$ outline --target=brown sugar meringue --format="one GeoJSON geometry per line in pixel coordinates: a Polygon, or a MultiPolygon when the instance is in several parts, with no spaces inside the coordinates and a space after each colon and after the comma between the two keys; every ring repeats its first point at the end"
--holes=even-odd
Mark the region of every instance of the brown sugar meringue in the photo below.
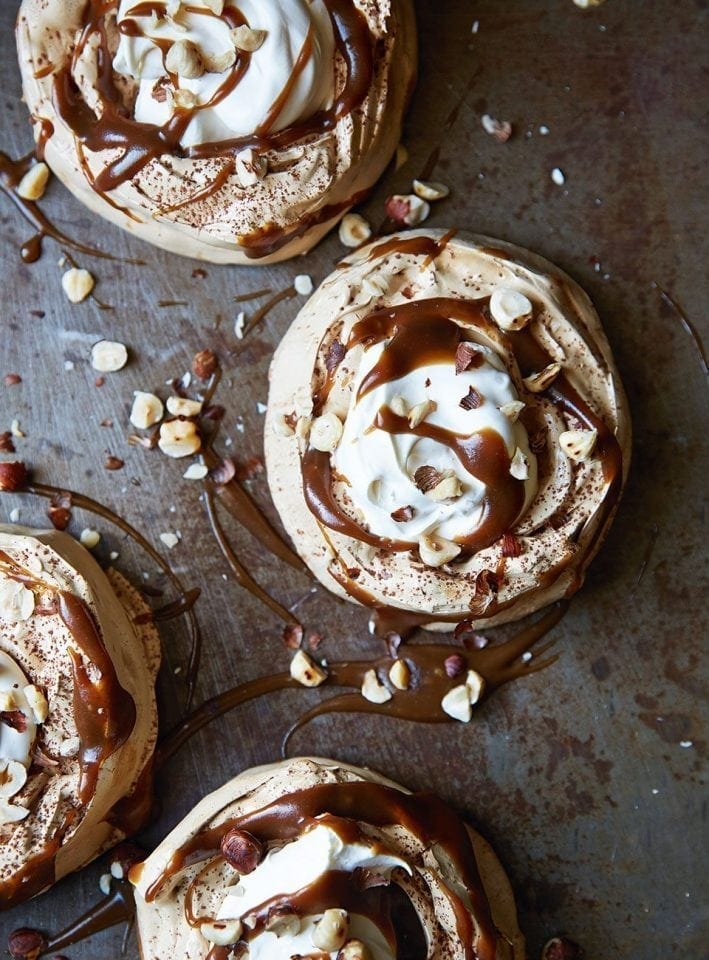
{"type": "Polygon", "coordinates": [[[524,941],[518,929],[513,895],[503,869],[489,845],[434,794],[413,794],[372,771],[317,758],[299,758],[248,770],[205,798],[130,876],[135,888],[141,955],[145,960],[174,956],[190,960],[221,960],[233,956],[255,960],[291,960],[296,957],[324,960],[391,960],[402,955],[417,960],[513,960],[524,957],[524,941]]]}
{"type": "Polygon", "coordinates": [[[402,614],[405,622],[449,629],[463,619],[478,627],[512,621],[576,592],[612,518],[629,467],[630,425],[625,397],[598,315],[579,286],[546,260],[508,244],[474,236],[419,230],[373,242],[344,261],[303,307],[277,350],[272,363],[265,440],[269,487],[285,528],[313,573],[336,594],[382,612],[402,614]]]}
{"type": "Polygon", "coordinates": [[[171,251],[220,263],[274,262],[308,251],[377,181],[398,144],[403,114],[413,86],[416,55],[415,23],[410,0],[160,0],[144,4],[136,0],[23,0],[17,23],[17,40],[23,87],[40,153],[54,172],[87,207],[142,238],[171,251]]]}
{"type": "Polygon", "coordinates": [[[105,574],[86,550],[66,533],[0,525],[0,910],[43,891],[137,829],[150,806],[150,770],[157,729],[154,685],[160,661],[159,638],[145,602],[121,575],[111,570],[105,574]]]}

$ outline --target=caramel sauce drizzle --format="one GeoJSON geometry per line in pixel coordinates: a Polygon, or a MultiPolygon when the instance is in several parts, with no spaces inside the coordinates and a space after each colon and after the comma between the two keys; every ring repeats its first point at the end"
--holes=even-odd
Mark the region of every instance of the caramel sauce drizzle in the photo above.
{"type": "MultiPolygon", "coordinates": [[[[46,236],[83,254],[110,260],[143,265],[143,260],[118,258],[106,252],[72,239],[56,227],[46,216],[35,201],[28,200],[20,196],[16,189],[34,162],[35,153],[32,152],[21,158],[14,160],[0,150],[0,190],[15,206],[26,220],[37,232],[21,246],[21,255],[24,262],[32,263],[38,260],[42,252],[42,241],[46,236]]],[[[49,121],[43,121],[36,155],[41,158],[46,140],[51,136],[52,126],[49,121]]]]}
{"type": "MultiPolygon", "coordinates": [[[[248,147],[264,150],[284,148],[332,129],[341,118],[357,109],[368,94],[374,70],[373,42],[366,19],[351,0],[324,0],[331,19],[337,49],[345,64],[347,78],[332,107],[277,132],[271,131],[293,87],[312,55],[313,43],[312,28],[305,40],[287,84],[253,135],[182,148],[180,142],[195,111],[216,105],[237,87],[250,65],[251,54],[238,50],[236,60],[226,77],[208,101],[193,108],[178,108],[163,126],[136,121],[129,115],[115,83],[106,30],[106,18],[116,10],[116,0],[89,0],[84,27],[72,60],[54,74],[53,101],[58,115],[74,134],[77,146],[96,152],[116,148],[120,155],[89,181],[94,190],[108,200],[106,194],[138,175],[149,163],[166,154],[184,158],[205,159],[224,157],[228,160],[213,184],[169,210],[206,198],[225,186],[232,168],[234,154],[248,147]],[[100,120],[83,99],[72,75],[72,63],[83,52],[91,36],[97,36],[97,89],[102,109],[100,120]]],[[[302,234],[312,225],[329,220],[359,200],[359,194],[345,203],[327,206],[304,218],[296,230],[288,233],[269,223],[244,244],[248,256],[263,257],[276,250],[293,237],[302,234]]],[[[135,17],[163,11],[160,5],[148,2],[136,6],[129,12],[135,17]]],[[[222,13],[232,27],[247,23],[240,11],[228,8],[222,13]]],[[[124,35],[135,36],[140,32],[134,19],[128,18],[118,27],[124,35]]]]}
{"type": "MultiPolygon", "coordinates": [[[[496,339],[514,355],[523,377],[544,368],[552,359],[527,329],[510,334],[501,334],[487,317],[487,299],[468,301],[446,298],[432,298],[381,308],[354,324],[345,349],[387,341],[386,349],[358,388],[358,399],[382,384],[398,379],[428,363],[455,362],[456,347],[466,337],[466,326],[496,339]]],[[[463,559],[494,543],[517,522],[524,503],[524,484],[509,474],[510,458],[498,435],[485,429],[465,438],[425,421],[411,429],[407,420],[383,406],[376,415],[375,426],[392,434],[401,433],[429,437],[450,447],[466,470],[487,485],[481,526],[461,540],[463,559]]],[[[339,505],[334,493],[330,455],[310,448],[302,456],[303,493],[308,507],[321,525],[385,551],[411,551],[415,544],[377,536],[360,525],[339,505]]],[[[622,453],[615,435],[581,397],[562,372],[545,393],[559,409],[599,433],[594,455],[600,460],[608,488],[599,512],[599,537],[617,502],[622,484],[622,453]]],[[[386,240],[372,248],[370,258],[399,253],[435,258],[441,247],[428,236],[386,240]]],[[[434,620],[455,621],[458,617],[398,613],[385,606],[378,611],[381,626],[382,615],[394,632],[401,633],[434,620]]],[[[377,606],[373,597],[356,584],[343,568],[342,574],[332,574],[352,597],[369,607],[377,606]]],[[[321,413],[337,373],[334,367],[313,396],[314,415],[321,413]]],[[[489,616],[502,608],[495,598],[486,610],[489,616]]],[[[555,579],[561,569],[556,566],[547,579],[555,579]]]]}
{"type": "MultiPolygon", "coordinates": [[[[357,346],[387,342],[384,352],[360,384],[357,395],[360,399],[379,386],[399,379],[428,364],[448,363],[454,366],[457,346],[466,338],[466,327],[497,335],[484,311],[487,301],[465,301],[435,297],[377,310],[355,324],[346,345],[348,351],[357,346]]],[[[468,436],[462,436],[425,421],[411,428],[406,417],[397,416],[389,408],[381,407],[373,425],[391,434],[404,434],[430,438],[450,448],[466,471],[486,485],[481,524],[461,540],[461,560],[491,545],[515,525],[524,504],[524,482],[513,478],[509,471],[511,461],[503,441],[495,431],[483,430],[468,436]]],[[[306,503],[318,522],[345,535],[385,550],[404,551],[415,549],[416,544],[381,537],[365,529],[345,512],[334,495],[329,454],[310,448],[302,456],[303,488],[306,503]]],[[[314,400],[315,416],[321,411],[335,375],[334,369],[314,400]]],[[[430,237],[411,238],[414,250],[430,255],[430,237]]],[[[386,254],[398,249],[399,239],[378,245],[386,254]]]]}
{"type": "MultiPolygon", "coordinates": [[[[79,803],[86,808],[94,796],[100,768],[128,739],[135,726],[136,716],[135,703],[130,695],[121,685],[91,610],[83,599],[44,582],[18,564],[5,551],[0,551],[0,567],[7,576],[24,584],[30,589],[51,592],[56,601],[57,612],[67,628],[76,647],[69,647],[68,652],[72,665],[74,687],[73,700],[73,713],[80,744],[79,753],[80,776],[78,794],[79,803]],[[93,678],[89,665],[98,676],[93,678]]],[[[30,889],[35,893],[54,880],[54,858],[70,823],[65,821],[43,849],[32,857],[19,874],[0,884],[2,906],[8,907],[27,895],[30,889]],[[28,877],[31,873],[31,888],[27,887],[28,877]]]]}
{"type": "MultiPolygon", "coordinates": [[[[127,535],[150,556],[151,560],[157,565],[177,594],[179,603],[175,607],[174,617],[185,614],[190,636],[190,651],[187,668],[185,672],[186,686],[186,710],[190,707],[193,697],[201,655],[202,638],[193,608],[195,602],[199,595],[199,591],[195,589],[187,590],[170,566],[146,538],[123,518],[104,505],[82,494],[45,484],[33,482],[24,486],[24,491],[50,500],[57,495],[69,495],[74,506],[83,509],[112,523],[127,535]]],[[[170,614],[164,609],[159,619],[166,620],[170,614]]]]}
{"type": "MultiPolygon", "coordinates": [[[[436,723],[451,722],[451,718],[441,708],[441,700],[451,688],[465,681],[465,674],[468,669],[476,670],[485,680],[483,700],[504,684],[547,667],[557,660],[557,655],[540,659],[550,646],[537,646],[550,630],[558,624],[568,607],[568,602],[562,601],[549,608],[537,621],[521,630],[506,642],[480,650],[450,643],[411,643],[400,649],[399,654],[408,664],[412,681],[406,691],[395,691],[389,701],[379,705],[367,700],[359,693],[366,672],[374,668],[381,682],[385,682],[394,658],[389,656],[362,660],[330,662],[323,688],[338,687],[354,688],[357,692],[345,694],[325,701],[301,716],[286,733],[281,752],[285,758],[289,741],[295,732],[317,716],[331,712],[369,712],[417,722],[436,723]],[[446,673],[445,660],[454,653],[462,658],[461,673],[452,678],[446,673]],[[520,659],[536,647],[536,658],[520,659]]],[[[300,688],[300,684],[285,672],[250,680],[207,700],[167,732],[158,749],[156,763],[158,769],[196,733],[212,720],[253,699],[287,688],[300,688]]]]}
{"type": "MultiPolygon", "coordinates": [[[[321,784],[288,794],[253,812],[230,818],[220,825],[203,829],[175,851],[161,875],[146,891],[145,901],[153,902],[175,874],[188,866],[220,856],[221,837],[233,827],[248,832],[267,844],[292,840],[323,820],[348,843],[360,838],[359,822],[379,828],[400,825],[426,848],[441,848],[455,866],[470,907],[459,890],[448,887],[447,893],[455,914],[457,931],[467,960],[494,960],[497,938],[488,901],[483,889],[470,836],[463,822],[441,799],[431,794],[407,794],[382,784],[357,781],[349,783],[321,784]]],[[[262,929],[270,907],[285,906],[300,914],[313,914],[332,906],[342,906],[350,911],[370,916],[389,939],[399,940],[392,926],[388,890],[397,884],[394,876],[389,885],[365,891],[358,887],[356,875],[333,871],[314,884],[286,897],[275,897],[254,909],[256,927],[244,934],[247,940],[262,929]]],[[[422,960],[426,956],[425,941],[419,929],[421,951],[412,953],[422,960]]]]}

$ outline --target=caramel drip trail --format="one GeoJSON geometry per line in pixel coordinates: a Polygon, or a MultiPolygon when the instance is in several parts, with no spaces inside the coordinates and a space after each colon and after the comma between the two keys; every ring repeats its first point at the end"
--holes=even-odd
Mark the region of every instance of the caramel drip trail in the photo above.
{"type": "Polygon", "coordinates": [[[194,592],[186,589],[170,566],[146,538],[122,517],[104,505],[82,494],[45,484],[32,482],[26,485],[24,489],[28,492],[50,500],[55,496],[68,495],[71,499],[73,506],[83,509],[108,521],[120,529],[148,554],[159,568],[180,598],[191,598],[186,614],[191,643],[189,659],[186,674],[186,684],[187,688],[185,709],[189,709],[193,698],[201,654],[202,638],[192,605],[196,599],[194,592]]]}
{"type": "MultiPolygon", "coordinates": [[[[395,690],[390,700],[382,704],[373,704],[357,692],[325,701],[301,716],[286,734],[282,748],[283,756],[293,734],[316,716],[332,712],[367,712],[397,717],[405,720],[430,723],[452,722],[441,706],[442,699],[451,688],[464,681],[467,669],[475,669],[485,680],[485,698],[506,683],[545,668],[555,662],[556,656],[524,662],[520,659],[524,653],[532,651],[561,619],[569,605],[564,600],[552,606],[535,622],[501,644],[478,650],[445,643],[416,643],[400,648],[398,655],[407,662],[411,675],[410,688],[404,691],[395,690]],[[451,678],[446,674],[445,661],[452,654],[460,654],[466,666],[459,677],[451,678]]],[[[286,672],[250,680],[207,700],[171,729],[161,741],[156,756],[157,770],[193,736],[214,719],[251,700],[287,688],[300,688],[300,684],[286,672]]],[[[388,684],[388,672],[392,663],[391,656],[372,659],[329,663],[324,689],[331,687],[360,688],[366,672],[373,669],[382,683],[388,684]]]]}
{"type": "MultiPolygon", "coordinates": [[[[22,259],[28,263],[36,262],[42,251],[42,240],[46,236],[83,254],[109,260],[137,264],[144,264],[144,260],[120,258],[75,240],[68,236],[56,227],[41,210],[36,202],[25,199],[18,194],[17,187],[34,162],[35,156],[34,151],[16,161],[0,150],[0,190],[15,206],[26,220],[36,231],[35,235],[23,244],[21,249],[22,259]]],[[[39,151],[43,151],[46,136],[41,132],[39,151]]]]}
{"type": "Polygon", "coordinates": [[[63,950],[85,939],[122,922],[131,923],[135,915],[135,906],[133,888],[129,881],[112,879],[112,890],[110,894],[49,940],[42,954],[63,950]]]}
{"type": "Polygon", "coordinates": [[[205,492],[205,504],[207,513],[214,536],[237,582],[263,603],[286,623],[300,626],[298,619],[281,605],[256,582],[238,558],[230,544],[219,521],[215,508],[215,495],[208,488],[205,492]]]}

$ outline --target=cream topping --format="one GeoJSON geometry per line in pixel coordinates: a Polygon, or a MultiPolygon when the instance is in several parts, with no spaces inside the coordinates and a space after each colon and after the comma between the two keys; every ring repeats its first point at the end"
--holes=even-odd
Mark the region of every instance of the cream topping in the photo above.
{"type": "Polygon", "coordinates": [[[359,386],[386,349],[386,344],[377,344],[366,351],[355,379],[341,441],[333,456],[334,469],[346,479],[348,495],[363,515],[369,530],[382,537],[416,540],[422,534],[433,533],[451,540],[468,535],[478,527],[482,519],[485,485],[467,471],[450,447],[433,439],[406,434],[393,434],[373,426],[378,410],[402,397],[408,411],[427,399],[437,405],[426,417],[426,421],[462,436],[469,436],[484,429],[490,429],[502,436],[511,460],[519,447],[528,462],[528,477],[525,483],[525,511],[536,491],[536,459],[529,449],[527,432],[520,422],[512,423],[499,407],[519,399],[511,379],[499,357],[487,346],[474,344],[486,359],[480,366],[456,375],[454,365],[447,363],[424,365],[403,377],[383,384],[358,397],[359,386]],[[452,474],[461,482],[462,494],[438,502],[421,491],[414,481],[416,470],[426,465],[434,467],[440,474],[452,474]],[[459,406],[471,387],[483,398],[482,404],[473,410],[459,406]],[[404,506],[413,507],[411,520],[395,521],[390,514],[404,506]]]}
{"type": "Polygon", "coordinates": [[[156,81],[176,79],[179,89],[190,91],[196,99],[193,116],[180,142],[185,147],[255,134],[277,103],[281,106],[269,128],[273,133],[331,106],[335,94],[334,37],[330,17],[322,0],[233,0],[228,0],[220,17],[198,0],[187,5],[164,2],[165,15],[131,13],[147,6],[135,0],[121,0],[117,22],[137,27],[137,36],[122,32],[113,65],[116,72],[139,82],[133,114],[138,121],[161,126],[167,122],[175,109],[172,94],[157,100],[154,94],[156,81]],[[244,21],[255,30],[266,31],[262,45],[250,54],[250,63],[236,86],[222,97],[221,90],[232,72],[239,68],[239,58],[223,72],[205,72],[196,78],[170,76],[165,65],[165,50],[173,42],[189,41],[206,60],[235,50],[230,34],[234,23],[244,21]]]}
{"type": "Polygon", "coordinates": [[[242,876],[237,887],[225,897],[217,915],[218,919],[244,918],[254,908],[277,895],[288,895],[312,884],[330,870],[351,872],[358,868],[369,868],[387,876],[397,865],[411,872],[406,862],[398,857],[378,852],[372,845],[361,843],[345,843],[335,831],[325,825],[319,824],[285,846],[271,850],[252,873],[242,876]]]}

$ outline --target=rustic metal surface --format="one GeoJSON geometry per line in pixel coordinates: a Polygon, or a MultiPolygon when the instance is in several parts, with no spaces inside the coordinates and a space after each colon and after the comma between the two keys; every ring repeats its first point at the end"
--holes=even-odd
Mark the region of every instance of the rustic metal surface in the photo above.
{"type": "MultiPolygon", "coordinates": [[[[634,417],[635,457],[629,486],[610,537],[556,635],[562,656],[554,668],[503,689],[467,725],[423,726],[374,717],[321,717],[297,736],[292,748],[372,765],[414,788],[436,788],[484,829],[510,871],[533,958],[547,936],[562,930],[583,944],[591,960],[619,957],[648,960],[705,955],[709,934],[702,902],[701,691],[697,664],[702,632],[702,495],[707,475],[705,382],[697,349],[660,287],[700,326],[709,300],[706,264],[699,254],[706,221],[706,141],[699,140],[705,105],[706,3],[701,0],[613,0],[587,13],[568,0],[419,1],[421,75],[405,131],[411,160],[403,170],[388,173],[364,210],[379,223],[384,196],[407,185],[435,147],[441,147],[436,176],[452,186],[452,198],[434,207],[432,226],[459,225],[528,246],[558,263],[585,287],[599,308],[628,390],[634,417]],[[514,123],[514,137],[503,145],[482,132],[479,115],[486,112],[514,123]],[[564,187],[552,183],[549,172],[558,165],[567,176],[564,187]]],[[[288,663],[279,623],[231,580],[208,532],[197,485],[181,480],[184,464],[126,445],[127,415],[133,389],[166,390],[165,381],[184,372],[198,348],[216,348],[228,372],[218,400],[228,407],[222,435],[239,461],[261,454],[261,422],[255,402],[265,401],[268,358],[298,305],[285,302],[241,344],[233,336],[234,295],[260,288],[283,289],[298,271],[322,280],[342,250],[335,236],[302,261],[273,268],[212,268],[200,279],[192,276],[195,264],[145,246],[89,215],[55,181],[44,204],[63,230],[118,254],[144,257],[144,267],[81,258],[98,277],[97,295],[114,309],[69,305],[60,288],[59,249],[49,240],[37,265],[22,265],[18,247],[32,233],[8,203],[2,204],[2,302],[0,372],[18,371],[23,384],[0,388],[0,431],[16,416],[27,435],[17,446],[41,480],[74,487],[113,506],[157,543],[160,532],[180,530],[183,540],[169,557],[184,579],[203,588],[198,611],[207,641],[197,698],[288,663]],[[88,359],[90,344],[104,335],[129,344],[131,364],[97,390],[88,359]],[[106,449],[127,461],[123,471],[109,474],[103,466],[106,449]],[[185,300],[186,306],[159,307],[159,300],[185,300]]],[[[147,836],[157,840],[201,797],[244,766],[273,759],[288,722],[321,694],[289,691],[246,706],[212,725],[172,760],[159,785],[163,814],[147,836]]],[[[325,655],[365,654],[377,645],[366,633],[366,614],[336,601],[269,557],[247,535],[229,526],[244,558],[258,578],[326,637],[325,655]]],[[[98,897],[99,863],[32,903],[0,916],[0,934],[24,923],[54,931],[98,897]]],[[[2,147],[17,156],[31,145],[12,47],[13,2],[1,4],[2,147]]],[[[173,717],[181,688],[172,670],[185,659],[183,629],[169,626],[161,700],[173,717]]],[[[159,585],[151,565],[102,522],[103,550],[118,549],[120,570],[159,585]]],[[[118,956],[122,933],[118,929],[69,951],[73,958],[118,956]]],[[[42,525],[45,505],[24,500],[21,521],[42,525]]],[[[271,511],[263,474],[249,484],[258,500],[271,511]]],[[[0,499],[2,520],[19,501],[0,499]]],[[[77,516],[75,533],[89,521],[77,516]]]]}

